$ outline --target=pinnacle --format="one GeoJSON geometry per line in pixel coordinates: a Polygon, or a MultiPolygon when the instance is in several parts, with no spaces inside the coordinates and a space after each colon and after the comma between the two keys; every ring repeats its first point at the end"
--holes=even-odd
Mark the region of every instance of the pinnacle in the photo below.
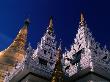
{"type": "Polygon", "coordinates": [[[81,22],[85,21],[84,20],[84,16],[82,12],[81,14],[81,22]]]}
{"type": "Polygon", "coordinates": [[[53,17],[51,15],[50,18],[49,27],[52,28],[53,26],[53,17]]]}
{"type": "Polygon", "coordinates": [[[30,22],[29,18],[27,18],[24,23],[26,23],[24,24],[28,26],[30,22]]]}
{"type": "Polygon", "coordinates": [[[81,13],[80,20],[80,25],[83,26],[84,24],[84,17],[83,13],[81,13]]]}

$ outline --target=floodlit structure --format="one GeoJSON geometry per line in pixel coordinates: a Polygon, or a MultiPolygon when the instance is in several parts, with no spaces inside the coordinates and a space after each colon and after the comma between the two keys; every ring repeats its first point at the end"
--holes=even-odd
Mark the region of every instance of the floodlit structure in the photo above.
{"type": "Polygon", "coordinates": [[[83,14],[81,14],[78,31],[75,38],[70,50],[65,50],[65,53],[61,53],[61,45],[57,50],[56,43],[56,37],[54,33],[53,25],[52,21],[53,21],[51,16],[50,18],[49,25],[45,33],[38,44],[36,49],[33,49],[29,43],[27,47],[26,48],[27,40],[27,35],[28,31],[27,30],[29,26],[29,22],[28,18],[25,22],[23,27],[19,32],[17,36],[11,45],[6,49],[0,52],[0,82],[110,82],[110,53],[106,48],[106,47],[101,48],[98,42],[96,42],[88,28],[85,20],[83,14]]]}

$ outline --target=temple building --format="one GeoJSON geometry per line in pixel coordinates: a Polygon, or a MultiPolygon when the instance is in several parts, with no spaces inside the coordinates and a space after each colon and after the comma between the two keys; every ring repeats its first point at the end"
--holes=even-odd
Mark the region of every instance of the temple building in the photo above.
{"type": "Polygon", "coordinates": [[[27,43],[27,38],[29,23],[29,19],[28,19],[25,21],[23,26],[16,37],[13,42],[9,47],[4,50],[0,52],[0,82],[110,82],[110,52],[104,47],[102,48],[98,42],[96,42],[88,28],[85,20],[83,14],[81,14],[78,31],[75,38],[70,50],[65,50],[64,54],[63,52],[62,54],[61,44],[58,45],[60,45],[57,49],[58,42],[56,41],[56,37],[54,31],[53,25],[53,21],[52,17],[50,17],[49,24],[46,31],[42,37],[41,36],[41,41],[35,46],[38,48],[34,49],[32,48],[30,43],[27,43]]]}

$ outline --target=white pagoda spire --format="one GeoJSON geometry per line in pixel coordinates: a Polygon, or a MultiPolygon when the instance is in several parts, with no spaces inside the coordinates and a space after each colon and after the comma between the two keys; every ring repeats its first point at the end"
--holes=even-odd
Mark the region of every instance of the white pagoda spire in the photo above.
{"type": "Polygon", "coordinates": [[[90,31],[89,32],[89,28],[87,28],[87,26],[86,22],[82,13],[81,12],[81,16],[79,24],[78,33],[76,34],[76,38],[74,40],[74,45],[73,45],[77,53],[77,50],[80,50],[82,48],[87,48],[88,47],[89,48],[90,47],[93,42],[94,44],[94,38],[92,38],[92,35],[90,31]]]}
{"type": "Polygon", "coordinates": [[[54,69],[56,57],[55,52],[56,54],[56,46],[55,37],[53,29],[52,17],[51,16],[49,23],[49,25],[46,32],[42,38],[41,37],[41,41],[38,45],[37,48],[34,52],[33,57],[33,59],[37,61],[38,64],[42,64],[41,65],[51,69],[54,69]]]}
{"type": "Polygon", "coordinates": [[[92,71],[94,70],[94,66],[95,67],[97,62],[103,65],[105,63],[101,60],[105,58],[104,62],[105,61],[108,62],[106,63],[110,65],[109,59],[110,61],[110,57],[109,53],[110,54],[106,48],[101,49],[99,43],[97,42],[95,42],[94,38],[93,38],[91,33],[87,27],[86,21],[85,20],[83,14],[81,14],[81,16],[79,24],[78,33],[76,35],[76,39],[75,37],[73,45],[71,45],[71,50],[64,53],[63,55],[65,66],[64,66],[66,74],[69,74],[67,75],[71,76],[75,74],[79,71],[82,71],[80,70],[87,68],[88,66],[91,70],[92,71]]]}
{"type": "MultiPolygon", "coordinates": [[[[71,63],[72,59],[73,61],[74,59],[73,55],[79,51],[85,48],[86,50],[86,53],[89,53],[89,49],[88,51],[87,49],[91,47],[91,42],[94,42],[94,38],[92,38],[92,34],[90,33],[88,27],[87,29],[87,25],[86,22],[82,13],[81,14],[79,25],[78,32],[76,35],[76,39],[75,37],[73,45],[71,45],[71,50],[70,51],[66,51],[63,56],[64,58],[65,64],[64,68],[66,69],[70,69],[71,68],[72,70],[73,65],[71,63]]],[[[71,71],[70,73],[72,73],[71,71]]]]}

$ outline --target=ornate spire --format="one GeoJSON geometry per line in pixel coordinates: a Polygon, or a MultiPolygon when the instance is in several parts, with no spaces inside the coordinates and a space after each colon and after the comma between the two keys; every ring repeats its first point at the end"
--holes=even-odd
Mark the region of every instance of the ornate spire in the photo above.
{"type": "Polygon", "coordinates": [[[57,57],[55,66],[54,71],[52,75],[52,77],[51,82],[63,82],[63,73],[61,59],[61,48],[62,47],[58,48],[57,53],[57,57]]]}
{"type": "MultiPolygon", "coordinates": [[[[94,48],[95,42],[93,36],[92,38],[92,33],[90,32],[88,27],[87,26],[86,22],[85,22],[83,14],[81,13],[80,19],[78,33],[77,31],[76,38],[75,37],[74,42],[72,46],[71,45],[71,50],[65,53],[64,56],[65,66],[64,66],[67,73],[68,74],[70,75],[68,76],[73,76],[71,75],[75,74],[76,70],[74,73],[73,71],[77,69],[78,71],[80,67],[80,64],[78,70],[76,67],[75,69],[75,64],[77,64],[77,62],[73,63],[71,62],[73,61],[78,61],[79,65],[81,62],[81,65],[83,61],[84,63],[84,59],[80,61],[79,61],[77,57],[78,55],[77,54],[81,53],[82,54],[86,53],[86,57],[84,58],[88,57],[89,60],[89,56],[87,55],[91,54],[91,50],[89,49],[94,48]],[[76,56],[76,60],[75,59],[76,56]]],[[[80,54],[79,57],[80,59],[80,55],[82,58],[83,54],[82,57],[80,54]]]]}
{"type": "Polygon", "coordinates": [[[32,58],[33,50],[34,52],[33,48],[32,48],[30,43],[29,43],[27,48],[26,51],[25,63],[29,64],[29,63],[32,58]]]}
{"type": "Polygon", "coordinates": [[[51,33],[53,30],[53,17],[51,15],[49,23],[49,27],[48,28],[51,33]]]}
{"type": "Polygon", "coordinates": [[[0,67],[1,65],[0,70],[0,82],[4,82],[3,81],[5,77],[5,71],[9,71],[8,72],[12,70],[12,69],[16,63],[16,60],[18,62],[22,62],[24,58],[26,53],[25,52],[25,46],[27,38],[27,28],[29,24],[30,23],[26,20],[23,27],[19,32],[17,36],[11,45],[6,49],[0,52],[0,67]]]}
{"type": "MultiPolygon", "coordinates": [[[[33,59],[36,63],[36,65],[40,65],[41,67],[40,71],[41,70],[43,70],[48,71],[46,70],[47,69],[50,71],[52,71],[53,70],[55,66],[56,57],[55,53],[56,55],[56,46],[55,35],[53,31],[53,29],[52,16],[50,19],[50,23],[47,29],[45,34],[44,35],[41,39],[41,40],[37,46],[37,49],[35,49],[33,54],[32,57],[33,59]],[[41,69],[44,67],[46,68],[46,69],[41,69]]],[[[45,71],[44,73],[46,73],[45,71]]],[[[47,77],[46,75],[45,77],[47,77]]]]}
{"type": "Polygon", "coordinates": [[[13,62],[17,60],[18,62],[22,61],[23,57],[24,59],[25,51],[25,46],[27,38],[27,28],[29,24],[29,22],[30,21],[26,20],[23,27],[19,32],[17,36],[11,45],[6,49],[1,52],[2,57],[1,55],[0,60],[0,62],[3,63],[7,64],[11,64],[11,65],[15,63],[13,62]]]}
{"type": "Polygon", "coordinates": [[[60,43],[58,49],[62,50],[61,49],[62,45],[62,40],[60,38],[60,43]]]}
{"type": "Polygon", "coordinates": [[[81,14],[80,19],[80,24],[82,27],[85,23],[84,20],[84,16],[82,12],[81,14]]]}

